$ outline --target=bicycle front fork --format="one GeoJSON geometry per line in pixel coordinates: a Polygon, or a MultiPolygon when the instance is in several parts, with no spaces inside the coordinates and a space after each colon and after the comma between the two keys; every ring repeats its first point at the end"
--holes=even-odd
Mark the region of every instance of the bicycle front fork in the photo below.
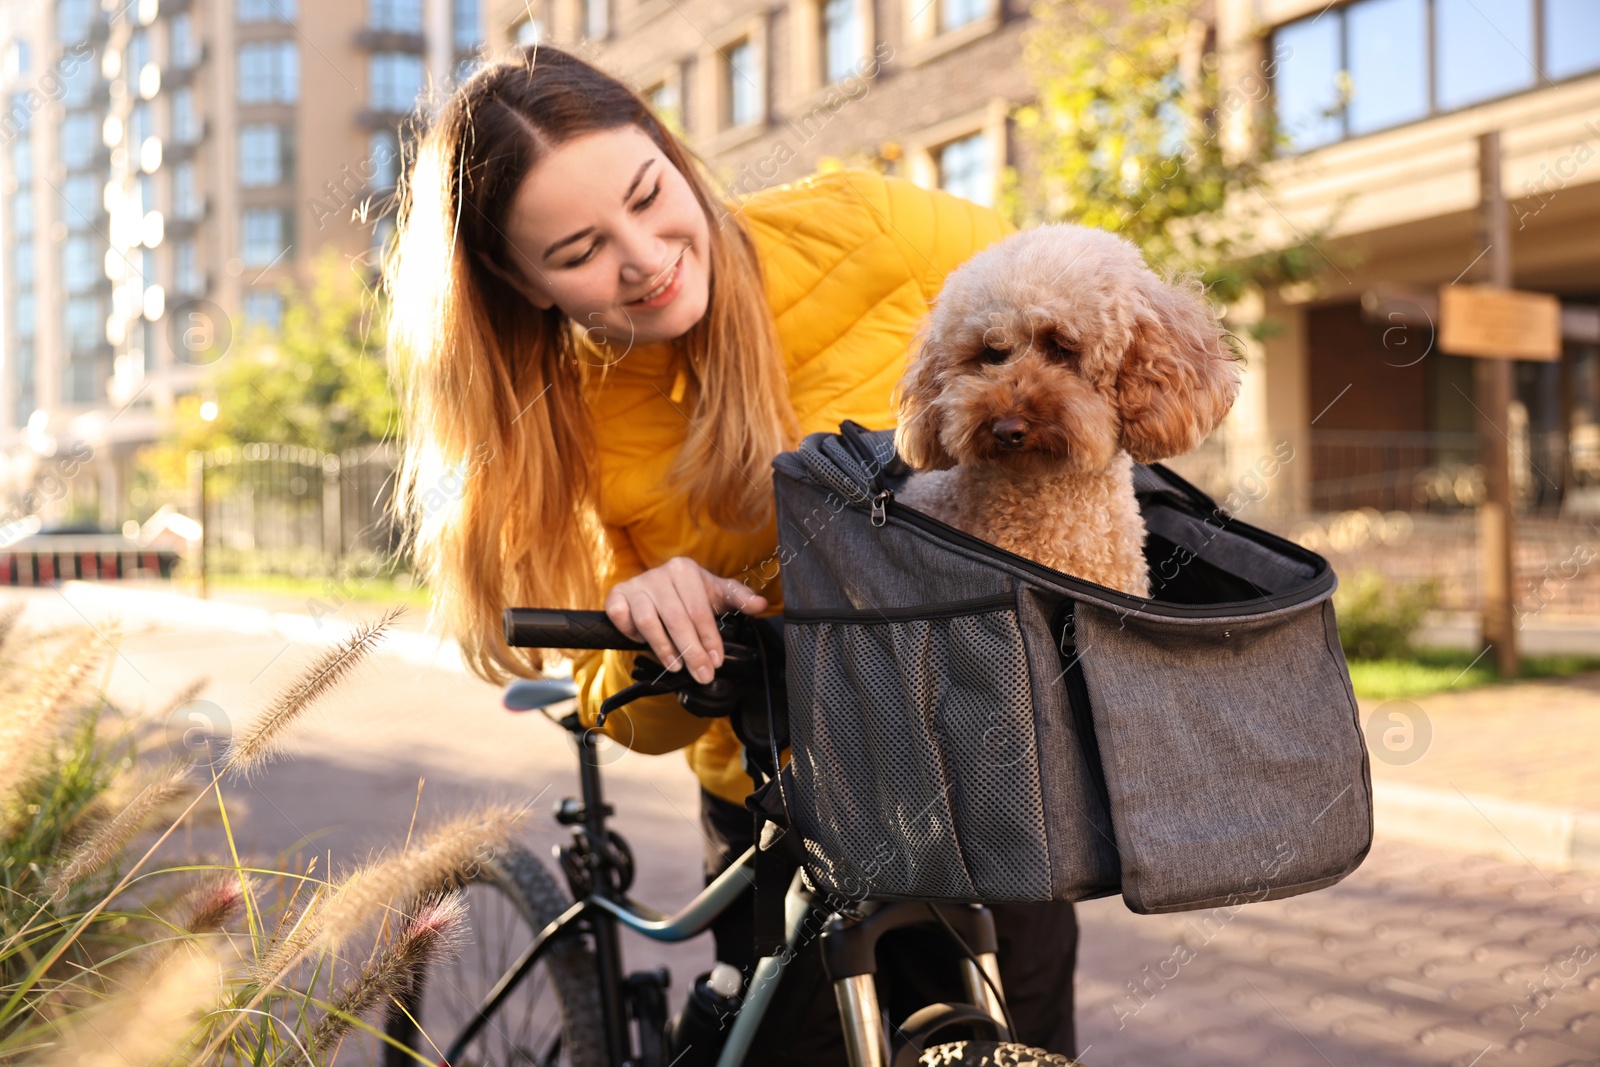
{"type": "MultiPolygon", "coordinates": [[[[833,916],[822,930],[821,945],[825,968],[834,987],[850,1067],[890,1067],[890,1047],[875,986],[877,941],[890,930],[931,924],[926,904],[899,902],[879,905],[857,917],[833,916]]],[[[967,1001],[978,1011],[923,1015],[935,1029],[945,1017],[952,1023],[970,1022],[973,1016],[986,1016],[1001,1040],[1009,1038],[1003,1008],[998,996],[1003,996],[996,954],[997,947],[992,914],[981,906],[935,905],[955,932],[971,948],[976,961],[964,958],[958,962],[967,1001]]]]}

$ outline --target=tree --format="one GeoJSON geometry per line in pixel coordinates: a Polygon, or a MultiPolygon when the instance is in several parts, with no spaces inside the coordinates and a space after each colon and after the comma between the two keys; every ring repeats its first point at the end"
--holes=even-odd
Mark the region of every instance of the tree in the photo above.
{"type": "Polygon", "coordinates": [[[1207,47],[1196,0],[1043,0],[1034,7],[1036,22],[1025,37],[1023,56],[1038,102],[1018,108],[1015,116],[1023,139],[1032,146],[1039,173],[1025,186],[1008,167],[1005,209],[1024,224],[1066,220],[1119,233],[1139,246],[1151,263],[1168,271],[1196,271],[1219,301],[1232,304],[1252,286],[1294,282],[1312,277],[1325,263],[1313,245],[1327,225],[1284,249],[1263,248],[1258,236],[1267,194],[1266,165],[1276,154],[1280,141],[1270,116],[1258,113],[1274,61],[1271,57],[1242,85],[1222,91],[1217,74],[1220,57],[1207,47]]]}
{"type": "Polygon", "coordinates": [[[377,301],[331,248],[314,261],[310,286],[287,292],[282,327],[275,335],[259,328],[235,342],[215,365],[200,391],[178,399],[169,429],[160,443],[141,452],[140,466],[158,482],[174,488],[184,485],[187,453],[253,442],[287,444],[332,453],[395,436],[398,425],[397,408],[385,366],[377,301]]]}

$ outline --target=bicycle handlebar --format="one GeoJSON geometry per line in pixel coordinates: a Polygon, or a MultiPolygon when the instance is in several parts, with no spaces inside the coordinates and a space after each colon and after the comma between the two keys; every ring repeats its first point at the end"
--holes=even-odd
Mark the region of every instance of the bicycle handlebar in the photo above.
{"type": "Polygon", "coordinates": [[[575,648],[603,650],[649,651],[648,644],[628,638],[612,623],[604,611],[525,608],[506,608],[503,612],[503,634],[508,647],[575,648]]]}
{"type": "MultiPolygon", "coordinates": [[[[503,634],[509,647],[570,648],[599,650],[652,651],[647,643],[630,639],[618,630],[604,611],[527,608],[506,608],[503,612],[503,634]]],[[[717,617],[717,627],[723,636],[724,662],[754,662],[756,654],[749,636],[750,617],[734,612],[717,617]]]]}

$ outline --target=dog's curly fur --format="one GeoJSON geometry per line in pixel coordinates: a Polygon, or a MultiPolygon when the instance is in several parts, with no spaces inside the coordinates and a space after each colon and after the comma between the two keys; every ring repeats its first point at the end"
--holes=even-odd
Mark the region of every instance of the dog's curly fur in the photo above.
{"type": "Polygon", "coordinates": [[[1134,245],[1115,235],[1070,224],[1047,224],[1011,235],[979,253],[950,274],[919,332],[913,361],[899,385],[897,451],[916,470],[896,498],[990,542],[1060,571],[1139,596],[1148,596],[1148,575],[1143,550],[1146,531],[1132,486],[1132,461],[1151,462],[1184,453],[1198,445],[1231,408],[1240,386],[1238,365],[1219,321],[1197,280],[1163,281],[1148,268],[1134,245]]]}

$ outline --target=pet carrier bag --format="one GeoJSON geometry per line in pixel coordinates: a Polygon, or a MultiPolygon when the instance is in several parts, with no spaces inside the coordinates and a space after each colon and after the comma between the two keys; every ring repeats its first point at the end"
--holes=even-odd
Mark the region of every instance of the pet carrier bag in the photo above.
{"type": "Polygon", "coordinates": [[[1120,892],[1134,912],[1157,913],[1284,897],[1328,886],[1358,867],[1371,845],[1372,819],[1369,765],[1331,603],[1336,577],[1321,556],[1222,512],[1208,496],[1160,465],[1135,466],[1135,488],[1147,528],[1152,599],[1138,598],[1046,568],[894,501],[909,471],[893,452],[892,431],[869,431],[847,421],[838,434],[816,433],[774,460],[792,759],[777,788],[812,883],[835,896],[1002,902],[1080,899],[1120,892]]]}

